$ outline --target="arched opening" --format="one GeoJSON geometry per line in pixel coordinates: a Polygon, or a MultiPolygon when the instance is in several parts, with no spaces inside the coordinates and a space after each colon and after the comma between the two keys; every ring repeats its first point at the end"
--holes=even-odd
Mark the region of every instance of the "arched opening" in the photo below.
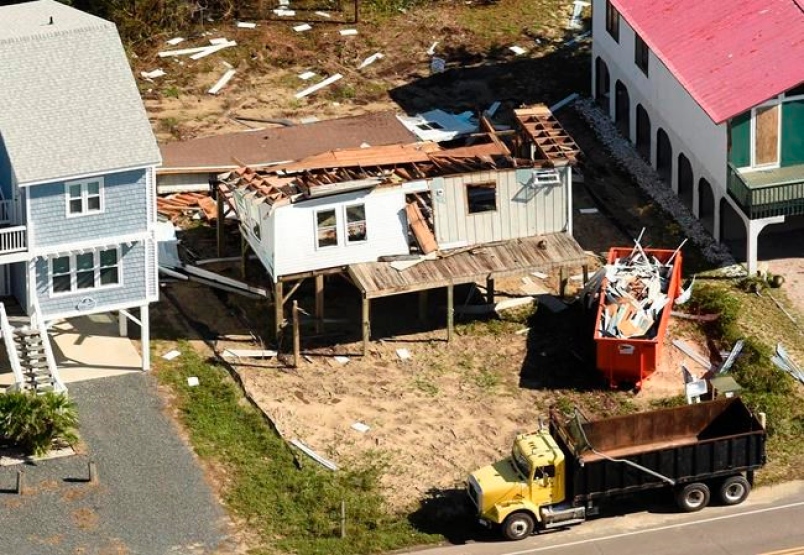
{"type": "Polygon", "coordinates": [[[747,231],[742,219],[737,212],[728,202],[725,198],[722,198],[720,204],[720,242],[729,248],[736,261],[745,263],[746,257],[747,231]]]}
{"type": "Polygon", "coordinates": [[[610,95],[610,76],[607,64],[602,58],[597,57],[595,63],[596,76],[595,89],[595,99],[605,110],[608,114],[610,110],[610,105],[609,101],[610,95]]]}
{"type": "Polygon", "coordinates": [[[624,84],[618,80],[615,86],[615,123],[620,131],[625,137],[630,139],[630,100],[628,91],[624,84]]]}
{"type": "Polygon", "coordinates": [[[641,104],[638,104],[636,108],[636,148],[638,152],[645,160],[650,161],[651,157],[651,124],[649,116],[647,112],[641,104]]]}
{"type": "Polygon", "coordinates": [[[712,188],[710,184],[705,178],[700,178],[698,188],[698,208],[698,217],[702,224],[710,233],[714,233],[715,200],[712,188]]]}
{"type": "Polygon", "coordinates": [[[682,202],[691,210],[693,205],[694,187],[694,178],[691,164],[687,157],[681,152],[678,157],[678,195],[682,202]]]}
{"type": "Polygon", "coordinates": [[[668,134],[660,127],[657,132],[657,138],[656,169],[661,179],[665,181],[668,185],[672,183],[672,158],[673,160],[672,148],[668,134]]]}

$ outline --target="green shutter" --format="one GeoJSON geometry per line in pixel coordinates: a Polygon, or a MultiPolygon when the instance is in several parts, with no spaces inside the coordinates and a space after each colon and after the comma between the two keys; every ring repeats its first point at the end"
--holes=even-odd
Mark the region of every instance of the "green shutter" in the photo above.
{"type": "Polygon", "coordinates": [[[732,119],[729,123],[731,134],[731,146],[729,154],[729,161],[736,167],[744,167],[750,165],[751,118],[751,112],[749,111],[732,119]]]}
{"type": "Polygon", "coordinates": [[[800,164],[804,164],[804,100],[798,100],[784,103],[782,107],[782,129],[781,152],[781,166],[785,167],[800,164]]]}

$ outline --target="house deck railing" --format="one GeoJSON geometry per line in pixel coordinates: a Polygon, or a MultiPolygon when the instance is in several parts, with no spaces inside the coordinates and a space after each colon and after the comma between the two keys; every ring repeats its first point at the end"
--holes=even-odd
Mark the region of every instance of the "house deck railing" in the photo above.
{"type": "Polygon", "coordinates": [[[27,226],[21,225],[12,227],[0,228],[0,255],[24,251],[27,249],[27,226]]]}
{"type": "Polygon", "coordinates": [[[804,214],[804,177],[799,181],[759,187],[751,187],[740,173],[733,165],[729,163],[728,170],[727,185],[728,193],[750,219],[758,219],[777,216],[792,216],[804,214]]]}

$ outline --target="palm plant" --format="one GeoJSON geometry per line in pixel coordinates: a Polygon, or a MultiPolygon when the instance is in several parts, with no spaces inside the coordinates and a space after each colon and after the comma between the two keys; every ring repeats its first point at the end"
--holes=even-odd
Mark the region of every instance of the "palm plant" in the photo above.
{"type": "Polygon", "coordinates": [[[19,446],[28,455],[42,455],[48,451],[56,440],[72,444],[77,441],[76,429],[78,424],[77,411],[74,403],[64,395],[50,392],[40,395],[23,392],[12,392],[0,396],[0,439],[19,446]]]}

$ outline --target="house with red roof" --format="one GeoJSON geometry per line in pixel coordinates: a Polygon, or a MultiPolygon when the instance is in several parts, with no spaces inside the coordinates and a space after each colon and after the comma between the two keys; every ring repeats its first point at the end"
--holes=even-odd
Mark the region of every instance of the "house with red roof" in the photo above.
{"type": "Polygon", "coordinates": [[[597,100],[638,150],[716,239],[731,246],[736,258],[745,260],[751,273],[757,269],[759,235],[804,229],[804,0],[743,0],[732,2],[711,0],[593,0],[593,92],[597,100]]]}

